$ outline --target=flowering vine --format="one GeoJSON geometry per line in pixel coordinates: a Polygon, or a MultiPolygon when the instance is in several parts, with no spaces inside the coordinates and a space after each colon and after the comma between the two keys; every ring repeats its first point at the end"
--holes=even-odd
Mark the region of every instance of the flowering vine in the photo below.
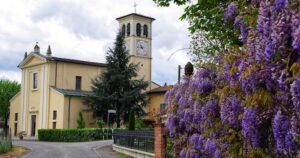
{"type": "Polygon", "coordinates": [[[300,154],[300,60],[300,2],[296,0],[265,0],[257,1],[253,0],[245,4],[241,1],[235,1],[230,3],[224,13],[224,23],[232,23],[232,27],[239,30],[241,35],[240,39],[243,45],[230,48],[224,53],[216,57],[216,66],[202,67],[192,76],[185,76],[182,82],[166,93],[165,100],[168,105],[168,115],[166,126],[175,146],[181,147],[180,157],[188,158],[209,157],[291,157],[295,157],[300,154]]]}

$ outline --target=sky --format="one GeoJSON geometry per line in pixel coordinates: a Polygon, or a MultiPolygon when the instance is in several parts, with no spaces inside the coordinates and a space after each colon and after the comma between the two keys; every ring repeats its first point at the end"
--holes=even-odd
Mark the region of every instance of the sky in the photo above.
{"type": "MultiPolygon", "coordinates": [[[[45,55],[48,45],[51,45],[52,53],[53,56],[105,63],[105,57],[107,49],[112,46],[119,27],[116,18],[134,12],[134,0],[26,0],[0,0],[0,79],[5,79],[21,81],[21,71],[17,67],[23,58],[25,52],[31,52],[36,42],[38,42],[41,49],[41,53],[45,55]]],[[[153,22],[152,47],[152,80],[162,85],[163,83],[172,84],[177,81],[178,64],[183,66],[190,60],[186,51],[176,51],[180,49],[189,47],[189,43],[188,22],[179,20],[180,15],[183,13],[184,8],[173,5],[167,8],[158,7],[152,0],[135,0],[138,5],[136,9],[138,14],[149,16],[157,19],[153,22]],[[171,56],[175,51],[176,54],[171,56]]]]}

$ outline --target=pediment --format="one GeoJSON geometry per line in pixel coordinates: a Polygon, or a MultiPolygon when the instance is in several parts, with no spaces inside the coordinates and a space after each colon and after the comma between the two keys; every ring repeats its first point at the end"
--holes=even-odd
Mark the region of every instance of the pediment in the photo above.
{"type": "Polygon", "coordinates": [[[22,61],[19,65],[20,68],[30,67],[33,66],[45,63],[47,61],[46,58],[43,57],[34,53],[32,53],[28,55],[27,58],[22,61]]]}

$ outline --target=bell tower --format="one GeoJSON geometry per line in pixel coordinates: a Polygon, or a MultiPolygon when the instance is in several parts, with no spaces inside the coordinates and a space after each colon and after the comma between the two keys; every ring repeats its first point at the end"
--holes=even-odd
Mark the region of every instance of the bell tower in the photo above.
{"type": "Polygon", "coordinates": [[[144,80],[148,82],[149,86],[148,86],[147,90],[151,90],[151,74],[152,66],[151,62],[152,54],[152,23],[155,19],[151,17],[146,16],[135,13],[133,13],[118,18],[116,19],[119,23],[121,32],[125,38],[125,43],[126,47],[128,50],[131,57],[131,62],[138,64],[139,68],[138,73],[138,77],[139,79],[143,78],[144,80]]]}

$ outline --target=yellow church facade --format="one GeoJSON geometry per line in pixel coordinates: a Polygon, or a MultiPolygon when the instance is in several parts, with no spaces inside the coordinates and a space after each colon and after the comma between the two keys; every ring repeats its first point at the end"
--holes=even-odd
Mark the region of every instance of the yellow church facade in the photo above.
{"type": "MultiPolygon", "coordinates": [[[[92,94],[91,89],[91,80],[95,78],[103,72],[106,68],[106,64],[93,62],[54,57],[51,50],[50,46],[45,54],[40,53],[40,49],[37,44],[31,53],[25,56],[19,65],[21,72],[21,91],[10,100],[10,114],[9,123],[10,131],[13,136],[17,136],[17,132],[24,131],[27,136],[37,136],[37,129],[44,129],[69,128],[76,128],[77,125],[78,113],[83,112],[84,119],[87,127],[95,127],[95,120],[93,117],[93,113],[89,107],[83,103],[84,97],[92,94]]],[[[125,43],[131,57],[131,62],[137,63],[139,67],[138,77],[143,79],[149,83],[147,91],[150,92],[160,87],[151,80],[152,41],[152,24],[153,18],[134,13],[117,18],[119,22],[120,28],[125,37],[125,43]]],[[[158,107],[164,102],[161,100],[148,102],[151,108],[145,108],[146,112],[151,113],[151,109],[154,105],[158,107]]],[[[155,93],[155,97],[160,94],[162,99],[165,93],[159,93],[155,93]]],[[[149,93],[150,100],[153,93],[149,93]]]]}

